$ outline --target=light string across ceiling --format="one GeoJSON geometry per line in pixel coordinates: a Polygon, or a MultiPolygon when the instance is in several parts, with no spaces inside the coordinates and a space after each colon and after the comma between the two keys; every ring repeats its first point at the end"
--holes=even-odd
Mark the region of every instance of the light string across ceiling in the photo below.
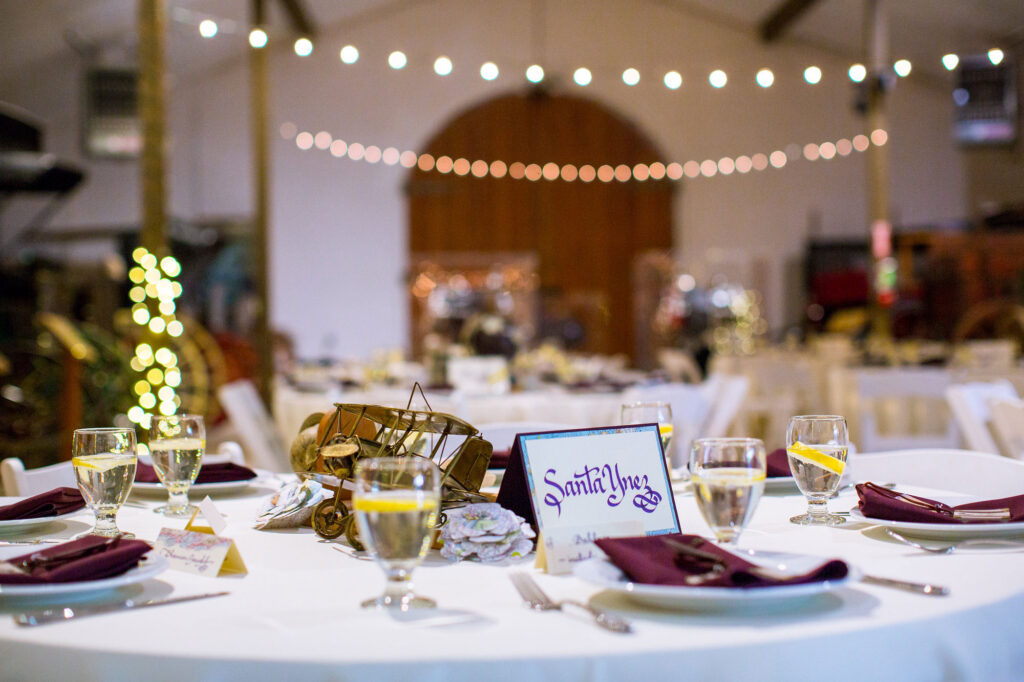
{"type": "MultiPolygon", "coordinates": [[[[204,40],[226,35],[236,36],[246,34],[251,48],[262,49],[270,43],[266,27],[255,27],[245,31],[235,22],[176,6],[171,13],[175,22],[194,28],[204,40]]],[[[668,90],[678,90],[693,79],[717,89],[723,88],[732,80],[727,71],[718,68],[699,78],[692,76],[686,77],[676,68],[655,75],[668,90]]],[[[544,67],[539,64],[519,65],[510,69],[532,83],[540,83],[547,77],[544,67]]],[[[610,74],[595,74],[590,68],[581,65],[572,69],[572,81],[581,87],[587,87],[598,77],[607,78],[610,74]]],[[[628,66],[611,77],[629,87],[637,86],[645,78],[635,66],[628,66]]],[[[745,82],[752,82],[762,88],[771,88],[777,81],[776,71],[763,66],[745,82]]],[[[432,60],[432,70],[438,77],[445,77],[455,72],[456,66],[450,57],[442,54],[432,60]]],[[[488,81],[497,80],[504,73],[501,66],[493,61],[483,61],[477,69],[481,78],[488,81]]],[[[347,44],[338,49],[338,59],[345,65],[355,65],[362,57],[357,45],[347,44]]],[[[808,85],[819,85],[826,77],[820,66],[812,64],[803,69],[800,76],[808,85]]],[[[300,57],[308,57],[314,52],[315,44],[309,36],[300,36],[293,41],[293,51],[300,57]]],[[[402,70],[411,65],[407,54],[395,49],[387,55],[387,63],[393,70],[402,70]]],[[[869,70],[864,64],[854,62],[847,70],[847,78],[859,84],[868,78],[869,70]]],[[[909,59],[901,58],[893,62],[890,72],[901,78],[909,76],[914,68],[909,59]]],[[[939,61],[947,71],[954,71],[961,61],[958,54],[950,52],[942,55],[939,61]]],[[[999,65],[1005,57],[1004,51],[996,46],[987,50],[987,57],[993,65],[999,65]]],[[[424,59],[421,63],[431,63],[431,59],[424,59]]]]}
{"type": "Polygon", "coordinates": [[[436,156],[409,150],[401,151],[393,145],[382,149],[378,146],[346,141],[324,131],[313,133],[299,130],[294,123],[286,122],[279,127],[282,138],[291,141],[302,151],[317,150],[330,153],[335,158],[409,168],[417,167],[421,171],[472,177],[537,181],[594,182],[667,180],[678,181],[685,177],[691,179],[784,168],[789,162],[803,159],[810,161],[827,160],[866,151],[871,145],[881,146],[887,143],[888,135],[885,130],[876,129],[869,135],[862,134],[823,143],[792,144],[774,151],[714,159],[612,165],[608,164],[573,164],[508,162],[504,160],[474,160],[446,155],[436,156]]]}

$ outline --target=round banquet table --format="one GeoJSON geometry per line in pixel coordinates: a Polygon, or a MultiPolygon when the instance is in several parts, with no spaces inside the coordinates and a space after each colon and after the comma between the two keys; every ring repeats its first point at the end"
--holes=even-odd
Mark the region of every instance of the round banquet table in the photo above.
{"type": "MultiPolygon", "coordinates": [[[[507,576],[512,570],[532,570],[533,556],[510,564],[448,563],[434,551],[414,574],[418,592],[437,599],[439,610],[398,614],[360,609],[360,601],[381,591],[383,575],[374,562],[353,556],[345,544],[321,541],[309,529],[260,531],[251,527],[260,498],[269,491],[255,486],[247,493],[215,499],[229,526],[223,534],[235,540],[250,572],[242,577],[202,577],[171,571],[97,599],[152,598],[229,590],[228,596],[174,605],[115,613],[33,628],[18,628],[8,616],[0,619],[2,679],[147,680],[471,680],[754,679],[829,680],[1019,680],[1024,671],[1024,551],[972,551],[939,557],[881,539],[865,525],[834,529],[796,527],[786,520],[805,506],[799,495],[765,495],[742,539],[741,547],[841,557],[868,573],[950,586],[952,596],[937,599],[857,582],[794,609],[725,613],[660,611],[635,605],[573,577],[537,575],[540,585],[554,597],[588,599],[596,605],[620,610],[634,622],[633,635],[610,634],[575,614],[526,610],[507,576]]],[[[182,528],[147,509],[123,507],[119,526],[152,541],[162,525],[182,528]]],[[[691,495],[676,496],[683,531],[707,533],[691,495]]],[[[90,523],[85,511],[73,520],[47,529],[50,535],[72,535],[90,523]]],[[[23,610],[25,605],[0,598],[5,615],[23,610]]],[[[834,508],[851,508],[855,497],[848,493],[833,502],[834,508]]]]}

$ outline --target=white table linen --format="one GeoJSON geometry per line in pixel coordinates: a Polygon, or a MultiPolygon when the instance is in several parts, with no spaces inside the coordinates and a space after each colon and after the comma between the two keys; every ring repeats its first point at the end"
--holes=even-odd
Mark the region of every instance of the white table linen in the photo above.
{"type": "MultiPolygon", "coordinates": [[[[234,538],[250,571],[246,577],[209,578],[169,571],[119,595],[146,598],[230,590],[227,597],[90,618],[38,628],[19,628],[8,618],[0,618],[0,653],[4,679],[156,680],[439,680],[512,680],[725,679],[858,680],[1018,679],[1024,669],[1024,552],[969,552],[939,557],[879,539],[862,528],[808,528],[791,525],[787,519],[805,506],[802,496],[765,496],[740,544],[745,547],[842,557],[872,574],[945,584],[953,590],[948,598],[927,597],[859,583],[795,611],[725,614],[663,612],[639,607],[571,577],[537,576],[551,596],[590,599],[597,605],[623,609],[636,628],[631,636],[607,634],[582,617],[557,612],[537,613],[524,608],[507,575],[512,570],[531,569],[533,557],[509,565],[449,564],[434,552],[415,573],[416,590],[437,600],[441,610],[400,616],[360,609],[359,601],[382,591],[383,575],[375,564],[336,551],[344,544],[320,541],[309,529],[267,532],[251,529],[259,496],[223,497],[216,502],[229,521],[225,535],[234,538]]],[[[144,509],[123,507],[119,526],[152,541],[162,525],[183,526],[144,509]]],[[[676,499],[684,531],[707,533],[691,495],[676,499]]],[[[88,526],[90,515],[84,512],[60,532],[68,536],[88,526]]],[[[856,497],[848,493],[832,503],[836,509],[852,507],[856,497]]],[[[0,598],[5,614],[23,609],[0,598]]]]}

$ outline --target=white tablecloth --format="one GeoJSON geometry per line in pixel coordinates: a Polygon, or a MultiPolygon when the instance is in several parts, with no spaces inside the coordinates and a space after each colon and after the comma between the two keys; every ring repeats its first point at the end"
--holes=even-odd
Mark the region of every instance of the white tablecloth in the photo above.
{"type": "MultiPolygon", "coordinates": [[[[18,628],[8,618],[0,619],[2,679],[153,680],[439,680],[620,680],[703,679],[734,680],[984,680],[1019,679],[1024,672],[1024,552],[972,552],[939,557],[874,538],[859,528],[830,529],[794,527],[786,519],[803,508],[802,497],[765,496],[741,542],[745,547],[840,556],[870,573],[949,585],[953,596],[937,599],[859,583],[795,611],[728,614],[660,612],[632,605],[572,577],[537,576],[552,596],[592,599],[595,604],[623,609],[633,621],[636,633],[627,636],[604,633],[587,620],[558,612],[539,613],[524,609],[506,574],[531,566],[532,557],[515,565],[449,564],[435,554],[415,573],[418,591],[437,600],[441,609],[404,618],[359,608],[359,601],[380,591],[384,578],[374,563],[338,552],[339,544],[320,541],[309,529],[266,532],[250,528],[258,496],[240,496],[217,500],[250,571],[246,577],[209,578],[169,571],[119,595],[146,598],[229,590],[228,597],[102,616],[36,628],[18,628]]],[[[152,540],[165,520],[147,509],[123,508],[120,527],[152,540]]],[[[677,498],[683,530],[706,533],[691,496],[677,498]]],[[[60,532],[69,535],[85,528],[90,516],[84,513],[60,532]]],[[[19,606],[0,597],[4,612],[16,612],[19,606]]],[[[834,505],[849,509],[853,497],[847,493],[834,505]]]]}

